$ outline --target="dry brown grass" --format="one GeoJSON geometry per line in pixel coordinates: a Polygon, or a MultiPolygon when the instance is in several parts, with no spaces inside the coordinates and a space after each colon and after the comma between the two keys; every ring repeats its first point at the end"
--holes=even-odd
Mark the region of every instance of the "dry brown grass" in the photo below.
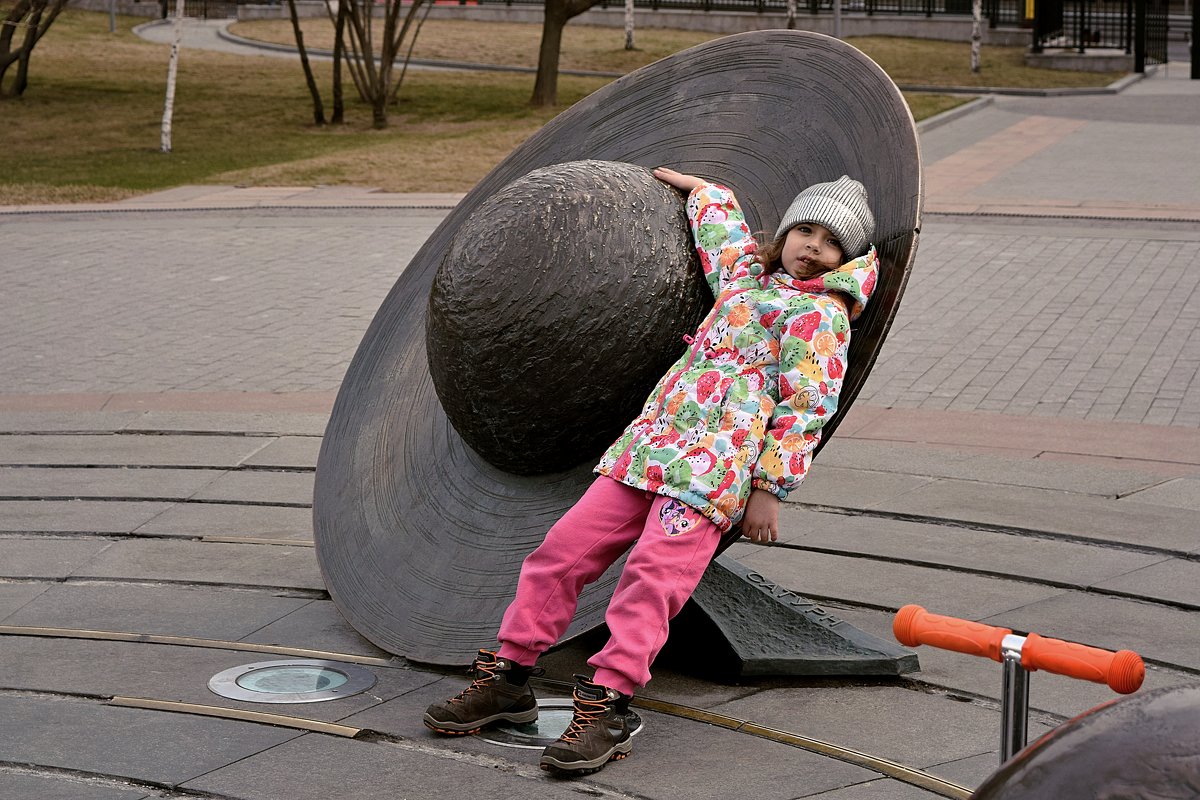
{"type": "MultiPolygon", "coordinates": [[[[1105,86],[1123,73],[1097,73],[1042,69],[1024,65],[1025,47],[983,46],[981,72],[971,73],[969,43],[872,36],[847,39],[873,59],[899,84],[968,87],[1008,87],[1033,88],[1105,86]]],[[[536,67],[541,29],[539,25],[457,20],[427,20],[418,38],[413,58],[536,67]]],[[[638,51],[625,51],[622,29],[568,24],[564,31],[560,68],[565,69],[628,72],[667,55],[718,37],[710,33],[646,28],[637,32],[638,51]]],[[[230,30],[245,38],[290,45],[295,42],[290,21],[264,20],[236,23],[230,30]]],[[[332,49],[334,29],[326,17],[302,20],[305,43],[314,48],[332,49]]]]}
{"type": "MultiPolygon", "coordinates": [[[[421,27],[413,58],[536,67],[541,33],[541,25],[495,22],[440,20],[430,19],[421,27]]],[[[636,32],[637,50],[624,50],[624,34],[622,29],[575,25],[564,28],[560,69],[625,73],[676,52],[717,37],[710,33],[646,28],[636,32]]],[[[293,46],[295,41],[290,20],[259,20],[235,23],[230,29],[232,33],[247,38],[293,46]]],[[[326,17],[301,20],[306,46],[329,50],[333,48],[334,28],[326,17]]]]}

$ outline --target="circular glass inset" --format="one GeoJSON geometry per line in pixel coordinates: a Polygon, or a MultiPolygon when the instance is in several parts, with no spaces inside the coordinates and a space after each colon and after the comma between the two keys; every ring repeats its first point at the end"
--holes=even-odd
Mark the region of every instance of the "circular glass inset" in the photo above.
{"type": "Polygon", "coordinates": [[[295,659],[282,661],[261,662],[239,666],[219,673],[209,680],[209,690],[226,698],[262,703],[302,703],[326,701],[354,695],[372,687],[377,679],[372,672],[358,665],[314,659],[295,659]]]}
{"type": "MultiPolygon", "coordinates": [[[[539,714],[538,719],[530,723],[507,723],[486,728],[478,735],[482,739],[491,743],[509,747],[533,749],[543,749],[554,743],[565,732],[573,717],[573,701],[569,698],[538,699],[539,714]]],[[[631,736],[640,733],[644,725],[640,715],[629,709],[627,716],[631,736]]]]}
{"type": "Polygon", "coordinates": [[[334,689],[345,684],[348,680],[348,676],[339,670],[324,667],[310,666],[286,666],[282,667],[267,667],[243,674],[234,681],[238,686],[251,691],[272,694],[284,694],[314,692],[334,689]]]}

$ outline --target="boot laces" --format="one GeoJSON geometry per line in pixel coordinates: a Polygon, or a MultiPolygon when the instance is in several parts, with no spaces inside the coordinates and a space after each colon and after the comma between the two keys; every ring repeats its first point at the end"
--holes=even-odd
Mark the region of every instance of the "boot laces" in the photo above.
{"type": "Polygon", "coordinates": [[[497,677],[496,672],[500,665],[500,661],[490,663],[476,662],[475,667],[475,680],[449,701],[451,702],[463,702],[467,697],[475,692],[480,691],[488,684],[494,681],[497,677]]]}
{"type": "Polygon", "coordinates": [[[574,711],[572,719],[567,729],[560,737],[562,741],[576,743],[587,729],[595,725],[608,710],[609,704],[608,699],[597,701],[582,697],[576,692],[574,698],[574,711]]]}

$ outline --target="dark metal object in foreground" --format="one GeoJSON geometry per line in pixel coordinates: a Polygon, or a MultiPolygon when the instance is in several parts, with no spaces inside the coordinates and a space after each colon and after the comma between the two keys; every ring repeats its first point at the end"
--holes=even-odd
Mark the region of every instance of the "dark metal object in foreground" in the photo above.
{"type": "MultiPolygon", "coordinates": [[[[894,676],[918,670],[918,655],[890,640],[878,638],[850,625],[804,597],[774,584],[753,570],[725,556],[715,558],[690,600],[730,647],[719,670],[727,676],[742,677],[774,675],[832,676],[865,675],[894,676]]],[[[694,618],[685,623],[702,629],[704,623],[694,618]]],[[[711,637],[705,637],[703,647],[712,648],[711,637]]],[[[701,630],[693,630],[693,636],[703,636],[701,630]]]]}
{"type": "Polygon", "coordinates": [[[1192,685],[1148,691],[1103,704],[1067,722],[1034,742],[985,781],[972,796],[975,800],[1096,800],[1100,798],[1120,798],[1124,800],[1174,800],[1200,796],[1200,686],[1192,685]]]}
{"type": "MultiPolygon", "coordinates": [[[[855,328],[838,415],[825,428],[828,437],[862,386],[894,316],[916,250],[921,204],[920,160],[915,126],[899,89],[875,63],[847,43],[811,32],[772,30],[730,36],[678,53],[609,84],[551,121],[484,178],[443,221],[406,268],[372,322],[346,374],[322,443],[314,496],[314,529],[318,562],[337,608],[360,633],[382,648],[417,661],[439,664],[468,664],[478,648],[491,646],[524,558],[592,481],[591,469],[602,453],[578,451],[569,470],[529,477],[495,466],[473,450],[449,421],[434,390],[426,355],[425,311],[434,277],[457,232],[486,200],[537,168],[582,159],[625,161],[644,167],[663,165],[721,181],[736,192],[753,231],[775,224],[801,187],[847,174],[864,182],[877,218],[876,242],[883,269],[871,302],[855,328]]],[[[585,590],[567,637],[599,626],[621,563],[585,590]]],[[[543,343],[530,342],[531,350],[511,354],[515,362],[547,351],[543,343]]],[[[598,374],[593,391],[606,392],[605,380],[598,374]]],[[[639,313],[638,298],[630,298],[629,314],[639,313]]],[[[652,380],[639,393],[642,400],[654,385],[652,380]]]]}

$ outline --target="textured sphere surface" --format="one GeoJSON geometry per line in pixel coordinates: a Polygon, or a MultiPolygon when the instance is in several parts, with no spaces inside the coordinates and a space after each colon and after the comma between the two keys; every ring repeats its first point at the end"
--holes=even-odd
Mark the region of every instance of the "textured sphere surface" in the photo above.
{"type": "Polygon", "coordinates": [[[483,201],[457,230],[433,280],[426,323],[426,345],[431,375],[444,411],[461,438],[491,465],[521,475],[557,472],[599,455],[639,410],[648,390],[685,348],[681,338],[695,329],[712,302],[692,245],[683,194],[655,179],[647,168],[619,162],[583,160],[536,169],[483,201]]]}
{"type": "Polygon", "coordinates": [[[975,800],[1150,800],[1181,800],[1200,796],[1200,684],[1143,692],[1105,704],[1070,720],[1028,746],[984,782],[971,797],[975,800]]]}

